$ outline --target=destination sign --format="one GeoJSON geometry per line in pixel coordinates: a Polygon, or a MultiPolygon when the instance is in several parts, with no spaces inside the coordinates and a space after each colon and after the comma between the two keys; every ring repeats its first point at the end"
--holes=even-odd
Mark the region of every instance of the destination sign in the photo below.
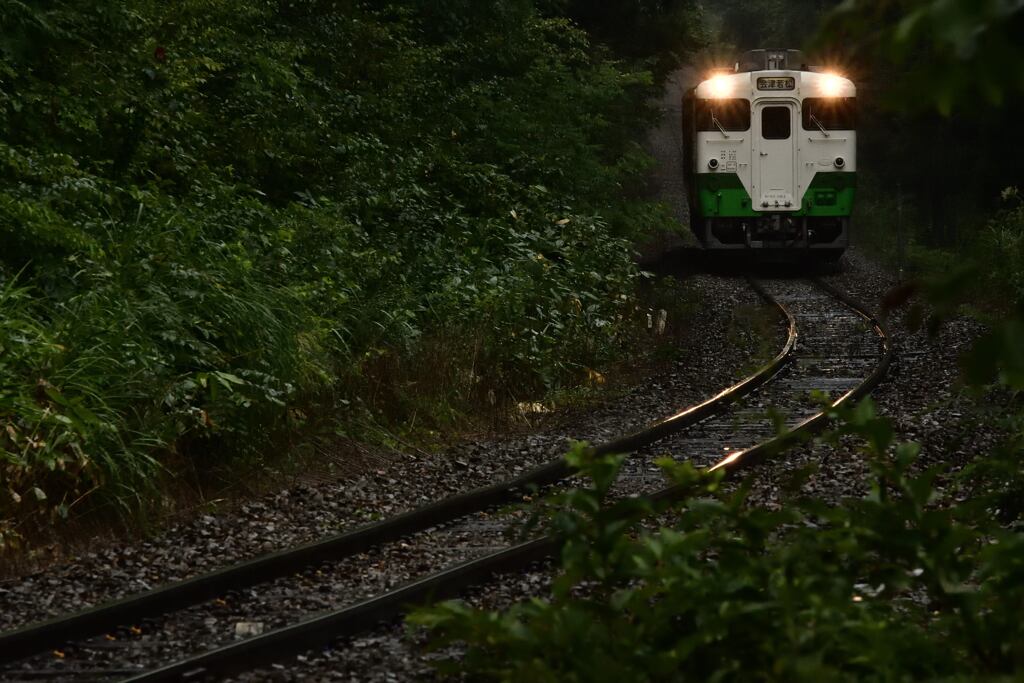
{"type": "Polygon", "coordinates": [[[791,90],[795,89],[795,77],[761,77],[757,79],[757,89],[769,91],[791,90]]]}

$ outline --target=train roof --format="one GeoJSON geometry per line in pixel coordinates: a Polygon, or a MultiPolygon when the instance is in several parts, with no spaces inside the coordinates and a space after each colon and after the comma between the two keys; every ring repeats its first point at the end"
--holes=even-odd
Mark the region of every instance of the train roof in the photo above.
{"type": "Polygon", "coordinates": [[[811,71],[803,51],[792,49],[758,49],[743,52],[736,61],[734,71],[739,72],[749,72],[769,70],[790,70],[811,71]]]}

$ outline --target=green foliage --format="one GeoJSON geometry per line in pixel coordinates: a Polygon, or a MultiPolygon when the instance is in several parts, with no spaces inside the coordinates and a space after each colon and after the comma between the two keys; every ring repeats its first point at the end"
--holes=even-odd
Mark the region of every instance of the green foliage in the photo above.
{"type": "MultiPolygon", "coordinates": [[[[873,158],[874,164],[864,166],[862,176],[874,176],[881,204],[900,194],[908,215],[905,230],[923,247],[957,250],[970,249],[990,236],[981,229],[994,208],[992,200],[1006,185],[1017,182],[1022,170],[1020,155],[1013,152],[1024,146],[1024,135],[1019,124],[1024,107],[1024,81],[1021,77],[1024,51],[1018,37],[1024,27],[1024,8],[1018,2],[976,2],[972,0],[888,0],[884,2],[849,1],[831,14],[817,44],[843,54],[855,79],[862,85],[859,97],[862,112],[859,139],[864,159],[873,158]]],[[[867,220],[893,219],[892,211],[867,220]]]]}
{"type": "Polygon", "coordinates": [[[972,2],[960,0],[896,0],[884,2],[845,2],[831,15],[817,44],[845,54],[852,77],[861,85],[858,97],[861,111],[858,140],[863,158],[874,162],[862,166],[856,234],[893,255],[897,251],[894,227],[900,224],[912,267],[937,273],[969,252],[982,266],[981,288],[1019,291],[1013,205],[991,218],[1001,207],[994,201],[1000,191],[1019,180],[1023,168],[1018,151],[1024,143],[1024,135],[1019,124],[1024,108],[1024,82],[1020,77],[1024,51],[1017,37],[1024,25],[1024,8],[1016,2],[972,2]]]}
{"type": "Polygon", "coordinates": [[[947,114],[955,108],[999,105],[1011,94],[1024,92],[1024,53],[1019,38],[1024,27],[1024,7],[1017,1],[938,0],[847,0],[831,15],[824,36],[831,42],[855,46],[859,54],[884,65],[891,76],[889,87],[903,106],[916,109],[935,107],[947,114]],[[892,65],[903,67],[894,72],[892,65]]]}
{"type": "MultiPolygon", "coordinates": [[[[708,11],[712,15],[718,47],[723,48],[728,47],[735,51],[765,48],[786,48],[799,49],[805,46],[815,34],[823,18],[839,4],[837,0],[719,0],[709,6],[708,11]]],[[[731,54],[723,60],[727,65],[735,54],[731,54]]]]}
{"type": "Polygon", "coordinates": [[[1002,195],[1005,208],[992,217],[981,233],[978,248],[982,262],[987,268],[989,282],[1002,288],[1008,288],[1011,299],[1024,303],[1024,200],[1016,186],[1005,189],[1002,195]]]}
{"type": "Polygon", "coordinates": [[[34,489],[44,511],[64,511],[94,488],[130,507],[148,496],[159,472],[259,456],[276,439],[286,438],[315,416],[348,410],[349,418],[378,410],[377,399],[400,406],[415,381],[445,387],[467,405],[514,383],[524,392],[570,384],[625,342],[638,274],[631,261],[630,241],[663,214],[626,196],[638,196],[646,161],[631,138],[645,118],[651,75],[606,58],[566,18],[540,15],[531,2],[252,2],[237,0],[28,3],[0,0],[0,285],[4,293],[0,387],[1,511],[25,512],[34,489]],[[426,348],[446,347],[436,376],[415,376],[426,348]]]}
{"type": "MultiPolygon", "coordinates": [[[[989,217],[985,223],[960,239],[956,249],[928,246],[929,239],[917,208],[893,196],[887,196],[876,186],[870,185],[865,194],[869,196],[857,207],[858,243],[896,262],[917,279],[926,293],[925,301],[933,310],[932,320],[936,322],[956,311],[958,306],[971,301],[980,311],[995,311],[1001,316],[1024,302],[1024,206],[1015,187],[1006,188],[1002,194],[1003,208],[989,217]],[[903,255],[898,254],[897,235],[892,229],[892,215],[896,216],[903,229],[903,255]]],[[[911,323],[923,322],[924,306],[916,306],[911,311],[911,323]]],[[[973,310],[974,314],[998,326],[1008,321],[1004,318],[987,320],[988,314],[973,310]]],[[[985,361],[990,363],[1003,356],[990,353],[985,361]]],[[[972,381],[982,382],[983,378],[972,374],[972,381]]]]}
{"type": "Polygon", "coordinates": [[[679,66],[685,56],[706,45],[708,39],[705,28],[704,6],[691,0],[606,0],[599,2],[584,0],[548,0],[560,12],[565,12],[589,32],[612,47],[616,53],[634,59],[648,59],[655,65],[655,73],[662,75],[679,66]]]}
{"type": "Polygon", "coordinates": [[[833,507],[797,495],[804,472],[795,475],[783,506],[775,511],[746,504],[748,482],[732,493],[723,492],[716,477],[668,460],[660,464],[687,495],[667,508],[642,499],[625,499],[608,506],[601,501],[622,459],[612,457],[586,461],[576,451],[569,456],[592,477],[593,486],[564,495],[551,522],[564,542],[559,572],[550,599],[534,599],[501,611],[473,610],[456,601],[418,612],[411,622],[433,629],[436,644],[465,643],[462,669],[488,680],[590,681],[733,680],[808,681],[835,680],[1001,680],[1024,667],[1023,633],[1017,615],[1024,593],[1019,577],[1024,534],[992,524],[985,495],[963,505],[944,498],[935,485],[936,471],[915,472],[916,444],[893,445],[893,427],[868,401],[836,414],[844,426],[829,438],[853,435],[864,440],[875,483],[870,495],[833,507]],[[654,509],[672,524],[655,531],[636,522],[654,509]]]}

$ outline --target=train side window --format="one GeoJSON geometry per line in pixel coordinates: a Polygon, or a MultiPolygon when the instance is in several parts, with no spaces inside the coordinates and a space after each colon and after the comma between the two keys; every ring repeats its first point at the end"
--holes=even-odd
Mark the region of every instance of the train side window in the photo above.
{"type": "Polygon", "coordinates": [[[720,131],[719,126],[726,131],[747,131],[750,126],[750,101],[742,98],[725,98],[721,99],[697,99],[695,115],[697,132],[715,132],[720,131]]]}
{"type": "Polygon", "coordinates": [[[791,133],[791,111],[789,107],[783,106],[768,106],[761,109],[762,136],[764,139],[775,140],[784,140],[789,138],[791,133]]]}
{"type": "Polygon", "coordinates": [[[803,101],[802,114],[802,125],[804,130],[812,131],[821,129],[830,130],[854,130],[856,126],[856,97],[844,97],[842,98],[807,98],[803,101]]]}

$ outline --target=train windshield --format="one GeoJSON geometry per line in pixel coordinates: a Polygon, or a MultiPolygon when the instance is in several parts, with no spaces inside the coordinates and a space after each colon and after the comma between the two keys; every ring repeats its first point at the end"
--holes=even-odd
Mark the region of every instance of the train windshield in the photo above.
{"type": "Polygon", "coordinates": [[[855,102],[855,97],[844,97],[840,98],[807,98],[803,101],[802,114],[803,130],[854,130],[856,125],[855,102]]]}
{"type": "Polygon", "coordinates": [[[696,99],[696,129],[701,132],[713,132],[721,130],[730,131],[747,131],[750,126],[750,101],[742,98],[725,98],[721,99],[696,99]]]}

